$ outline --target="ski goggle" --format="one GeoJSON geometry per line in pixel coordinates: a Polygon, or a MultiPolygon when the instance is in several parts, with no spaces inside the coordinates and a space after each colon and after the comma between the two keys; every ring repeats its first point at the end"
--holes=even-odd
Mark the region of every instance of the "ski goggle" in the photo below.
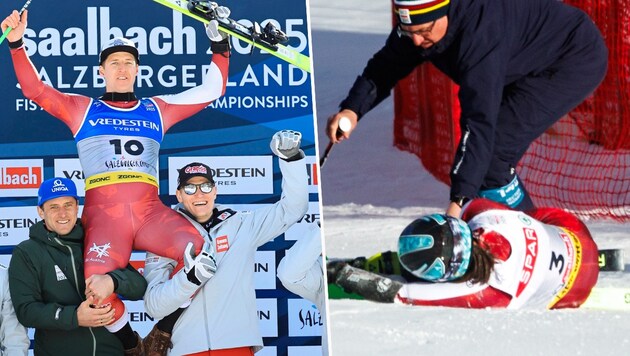
{"type": "Polygon", "coordinates": [[[206,182],[208,183],[194,184],[187,184],[183,186],[183,188],[184,192],[188,195],[193,195],[197,192],[197,188],[199,188],[200,189],[202,193],[207,194],[211,192],[212,192],[214,186],[212,183],[206,182]]]}

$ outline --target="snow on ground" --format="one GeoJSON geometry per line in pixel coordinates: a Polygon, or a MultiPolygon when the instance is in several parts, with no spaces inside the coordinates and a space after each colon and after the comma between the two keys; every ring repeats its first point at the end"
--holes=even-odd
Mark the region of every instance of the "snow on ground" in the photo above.
{"type": "MultiPolygon", "coordinates": [[[[358,355],[423,355],[444,354],[467,355],[630,355],[630,313],[586,310],[533,311],[481,310],[415,307],[347,300],[329,300],[332,351],[335,356],[358,355]]],[[[322,172],[323,221],[326,253],[331,257],[363,256],[395,248],[398,235],[407,224],[420,215],[442,211],[447,204],[448,186],[438,182],[424,170],[416,156],[393,148],[392,119],[394,106],[389,98],[364,118],[350,140],[334,147],[322,172]]],[[[371,55],[383,45],[390,27],[389,0],[331,2],[326,0],[310,0],[319,145],[322,152],[328,142],[323,131],[328,116],[336,112],[337,107],[371,55]]],[[[630,261],[630,225],[607,222],[587,222],[600,248],[621,247],[630,261]]],[[[601,273],[598,286],[630,286],[630,273],[601,273]]]]}

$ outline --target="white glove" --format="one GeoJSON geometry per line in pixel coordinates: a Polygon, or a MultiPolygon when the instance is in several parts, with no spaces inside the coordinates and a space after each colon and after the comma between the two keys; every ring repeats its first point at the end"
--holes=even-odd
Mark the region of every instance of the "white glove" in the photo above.
{"type": "Polygon", "coordinates": [[[225,19],[229,17],[231,13],[231,11],[228,7],[224,6],[218,6],[218,4],[214,3],[215,6],[216,4],[215,11],[216,17],[221,19],[225,19]]]}
{"type": "Polygon", "coordinates": [[[206,283],[215,273],[217,268],[212,245],[205,242],[200,252],[196,257],[194,254],[194,246],[192,242],[189,242],[185,248],[184,257],[184,271],[188,278],[188,280],[200,286],[206,283]]]}
{"type": "MultiPolygon", "coordinates": [[[[224,32],[219,30],[219,24],[217,20],[212,20],[207,24],[205,24],[206,33],[210,40],[214,42],[219,42],[223,40],[228,37],[228,34],[224,32]]],[[[230,9],[224,6],[220,6],[215,2],[209,2],[210,9],[214,11],[216,18],[221,19],[228,19],[231,12],[230,9]]]]}
{"type": "Polygon", "coordinates": [[[224,32],[219,30],[219,25],[217,20],[211,20],[209,23],[205,24],[206,33],[209,38],[212,42],[219,42],[225,39],[228,35],[224,32]]]}
{"type": "Polygon", "coordinates": [[[270,143],[270,147],[273,153],[282,159],[289,161],[299,159],[304,157],[304,153],[300,150],[301,136],[301,132],[290,130],[283,130],[274,134],[270,143]]]}

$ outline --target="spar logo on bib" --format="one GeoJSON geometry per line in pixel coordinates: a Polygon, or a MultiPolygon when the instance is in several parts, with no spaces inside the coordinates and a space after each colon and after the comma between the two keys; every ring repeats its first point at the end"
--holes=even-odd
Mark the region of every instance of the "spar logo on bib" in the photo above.
{"type": "Polygon", "coordinates": [[[531,279],[536,261],[538,253],[538,238],[535,230],[528,228],[523,228],[524,233],[526,249],[525,257],[522,269],[522,273],[521,276],[516,293],[517,298],[527,286],[531,279]]]}

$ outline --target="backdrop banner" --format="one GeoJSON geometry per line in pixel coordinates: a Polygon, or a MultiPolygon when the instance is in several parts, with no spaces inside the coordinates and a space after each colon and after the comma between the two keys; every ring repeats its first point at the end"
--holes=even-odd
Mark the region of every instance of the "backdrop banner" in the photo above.
{"type": "MultiPolygon", "coordinates": [[[[277,160],[270,151],[269,143],[273,134],[280,129],[299,130],[303,135],[302,147],[307,156],[306,168],[309,172],[310,204],[308,213],[287,232],[259,248],[254,266],[259,321],[266,347],[256,355],[321,355],[321,337],[323,322],[314,305],[285,290],[275,276],[277,265],[285,252],[310,224],[318,223],[320,210],[313,112],[312,75],[242,41],[231,38],[232,52],[226,93],[201,112],[171,128],[162,141],[158,168],[160,198],[168,207],[176,204],[177,169],[192,161],[204,162],[211,167],[219,190],[217,202],[237,210],[251,210],[276,202],[281,194],[281,177],[277,160]]],[[[123,36],[135,41],[140,53],[140,65],[135,94],[139,97],[178,93],[200,84],[204,73],[209,67],[211,55],[203,24],[150,0],[128,1],[118,0],[56,1],[35,1],[30,5],[28,26],[24,39],[28,54],[43,81],[63,92],[98,97],[105,92],[104,82],[98,71],[100,47],[111,37],[123,36]]],[[[0,88],[0,106],[2,110],[0,137],[0,261],[7,266],[14,246],[28,237],[28,229],[40,219],[36,211],[37,189],[43,180],[57,176],[68,177],[78,184],[81,206],[84,201],[84,177],[71,131],[61,122],[24,97],[16,79],[7,45],[3,43],[0,50],[3,84],[0,88]]],[[[231,1],[218,2],[231,9],[231,18],[248,27],[255,21],[263,26],[270,22],[290,36],[287,46],[309,57],[311,49],[306,2],[285,0],[231,1]]],[[[142,301],[133,302],[127,301],[132,327],[144,337],[156,322],[144,310],[142,301]]],[[[12,10],[21,8],[23,2],[11,0],[0,2],[0,18],[4,19],[12,10]]],[[[134,251],[131,262],[142,272],[144,262],[144,251],[134,251]]]]}

